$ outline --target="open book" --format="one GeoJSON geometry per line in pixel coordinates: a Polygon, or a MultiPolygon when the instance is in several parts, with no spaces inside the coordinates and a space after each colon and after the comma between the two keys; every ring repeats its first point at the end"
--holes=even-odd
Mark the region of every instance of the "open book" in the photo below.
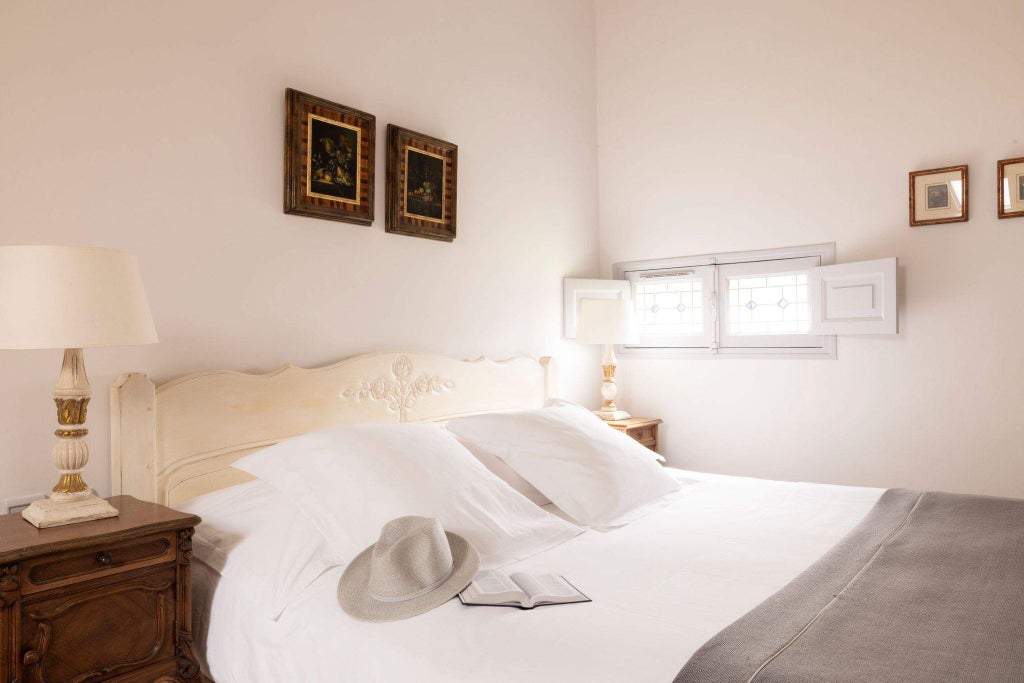
{"type": "Polygon", "coordinates": [[[458,594],[463,605],[511,606],[526,609],[544,605],[590,602],[591,600],[562,577],[549,574],[530,574],[519,572],[510,575],[498,570],[486,570],[478,573],[468,587],[458,594]]]}

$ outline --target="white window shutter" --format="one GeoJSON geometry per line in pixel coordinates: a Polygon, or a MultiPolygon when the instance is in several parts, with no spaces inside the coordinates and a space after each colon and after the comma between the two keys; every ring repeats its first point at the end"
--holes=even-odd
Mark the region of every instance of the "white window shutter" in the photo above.
{"type": "Polygon", "coordinates": [[[565,278],[563,282],[563,308],[564,336],[568,339],[576,339],[580,300],[585,299],[631,299],[631,284],[626,280],[575,279],[565,278]]]}
{"type": "Polygon", "coordinates": [[[897,334],[897,300],[896,275],[897,257],[817,267],[809,271],[809,299],[811,306],[811,334],[824,335],[897,334]]]}

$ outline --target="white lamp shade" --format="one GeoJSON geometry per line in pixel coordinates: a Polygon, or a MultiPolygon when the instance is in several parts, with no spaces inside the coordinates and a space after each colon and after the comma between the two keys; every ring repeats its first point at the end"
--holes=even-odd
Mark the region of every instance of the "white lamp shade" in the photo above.
{"type": "Polygon", "coordinates": [[[2,246],[0,250],[0,349],[78,348],[146,344],[158,341],[135,256],[126,252],[96,248],[52,246],[2,246]]]}
{"type": "Polygon", "coordinates": [[[612,344],[635,343],[639,341],[632,301],[628,299],[581,299],[576,341],[585,344],[612,344]]]}

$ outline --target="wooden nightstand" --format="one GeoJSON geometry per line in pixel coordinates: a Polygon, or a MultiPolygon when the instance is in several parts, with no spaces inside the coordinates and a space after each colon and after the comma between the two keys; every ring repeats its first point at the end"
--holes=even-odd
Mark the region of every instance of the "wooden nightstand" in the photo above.
{"type": "Polygon", "coordinates": [[[658,453],[658,426],[662,423],[662,419],[654,418],[631,417],[623,420],[610,421],[606,423],[613,428],[628,435],[638,442],[658,453]]]}
{"type": "Polygon", "coordinates": [[[0,516],[0,683],[75,681],[117,681],[121,683],[196,682],[204,680],[192,652],[190,579],[191,537],[200,518],[126,496],[110,498],[110,503],[121,512],[118,517],[38,530],[17,514],[0,516]]]}

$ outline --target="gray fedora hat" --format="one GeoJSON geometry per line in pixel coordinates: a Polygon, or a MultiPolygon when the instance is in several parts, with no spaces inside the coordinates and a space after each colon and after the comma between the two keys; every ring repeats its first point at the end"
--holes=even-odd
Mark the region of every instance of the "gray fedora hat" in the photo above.
{"type": "Polygon", "coordinates": [[[384,525],[377,543],[365,549],[348,565],[339,582],[337,599],[346,613],[360,620],[378,622],[398,620],[421,614],[448,601],[471,582],[479,567],[479,554],[472,544],[459,535],[444,531],[438,519],[414,516],[398,517],[384,525]]]}

